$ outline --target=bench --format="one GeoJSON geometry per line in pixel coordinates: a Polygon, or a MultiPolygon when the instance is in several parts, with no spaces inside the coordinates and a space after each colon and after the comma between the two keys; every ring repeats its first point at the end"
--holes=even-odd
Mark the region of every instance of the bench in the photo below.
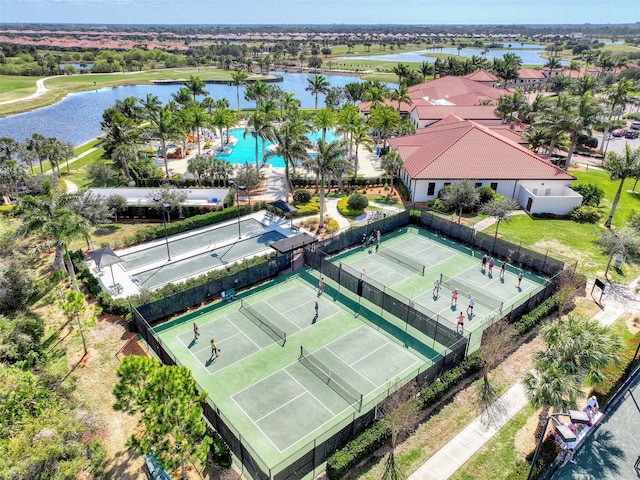
{"type": "Polygon", "coordinates": [[[235,300],[236,296],[236,292],[234,288],[229,288],[231,289],[223,290],[221,293],[221,297],[223,301],[235,300]]]}
{"type": "Polygon", "coordinates": [[[297,232],[295,233],[299,232],[300,228],[299,226],[291,224],[293,225],[290,226],[290,230],[293,232],[297,232]]]}

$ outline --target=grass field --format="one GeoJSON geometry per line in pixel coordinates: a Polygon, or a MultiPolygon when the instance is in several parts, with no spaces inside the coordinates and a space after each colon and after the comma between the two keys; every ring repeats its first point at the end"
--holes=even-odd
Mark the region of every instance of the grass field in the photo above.
{"type": "Polygon", "coordinates": [[[6,101],[24,97],[35,93],[37,80],[42,77],[35,77],[13,76],[0,75],[0,101],[6,101]]]}

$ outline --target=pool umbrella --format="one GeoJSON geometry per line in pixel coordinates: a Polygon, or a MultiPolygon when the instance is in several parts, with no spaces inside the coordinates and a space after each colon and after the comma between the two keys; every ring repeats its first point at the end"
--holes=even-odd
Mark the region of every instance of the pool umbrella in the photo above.
{"type": "Polygon", "coordinates": [[[109,266],[111,272],[113,284],[115,285],[115,280],[112,267],[115,264],[122,263],[122,259],[117,255],[113,251],[109,246],[102,248],[88,253],[89,257],[94,261],[100,270],[105,267],[109,266]]]}
{"type": "MultiPolygon", "coordinates": [[[[297,208],[283,200],[276,200],[276,201],[269,203],[277,209],[281,210],[285,215],[286,218],[286,214],[290,214],[295,211],[297,210],[297,208]]],[[[292,225],[292,215],[290,215],[291,223],[292,225]]]]}

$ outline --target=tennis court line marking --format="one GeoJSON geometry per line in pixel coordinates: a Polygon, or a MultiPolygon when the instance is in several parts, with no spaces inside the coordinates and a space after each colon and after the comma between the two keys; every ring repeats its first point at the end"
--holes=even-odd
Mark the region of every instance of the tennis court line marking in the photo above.
{"type": "MultiPolygon", "coordinates": [[[[225,338],[230,338],[239,334],[244,333],[236,327],[228,318],[226,315],[224,317],[218,318],[205,323],[200,325],[201,329],[205,325],[206,325],[220,321],[224,321],[232,326],[237,332],[230,337],[225,337],[225,338]]],[[[189,349],[187,344],[183,340],[179,334],[175,336],[177,336],[180,341],[183,345],[196,360],[196,363],[203,366],[200,362],[198,358],[195,354],[204,351],[206,351],[208,347],[196,350],[192,349],[189,349]]],[[[223,343],[221,341],[217,343],[223,343]]]]}
{"type": "MultiPolygon", "coordinates": [[[[301,442],[306,438],[314,434],[314,433],[333,421],[338,417],[351,410],[354,406],[350,405],[337,413],[333,413],[328,407],[295,379],[291,375],[286,369],[297,363],[295,361],[252,384],[230,396],[234,402],[243,413],[247,419],[251,421],[260,432],[279,453],[282,453],[293,446],[301,442]],[[242,407],[235,398],[238,394],[260,383],[270,377],[280,372],[283,371],[293,379],[306,391],[297,396],[301,396],[307,393],[328,411],[332,416],[326,421],[322,423],[313,430],[305,434],[304,436],[288,446],[283,451],[278,447],[265,432],[242,407]]],[[[327,388],[333,392],[333,390],[328,387],[327,388]]],[[[339,398],[343,398],[336,393],[339,398]]]]}
{"type": "Polygon", "coordinates": [[[290,365],[288,366],[283,368],[283,369],[287,375],[291,378],[299,385],[312,397],[320,404],[330,413],[333,415],[335,414],[321,401],[309,390],[303,385],[292,375],[286,370],[290,365]]]}
{"type": "Polygon", "coordinates": [[[278,448],[279,447],[275,445],[271,439],[259,425],[255,422],[253,420],[251,417],[235,399],[232,395],[231,398],[233,398],[234,402],[244,415],[245,417],[251,421],[251,422],[258,430],[276,450],[280,453],[284,452],[278,448]]]}
{"type": "Polygon", "coordinates": [[[306,395],[309,391],[305,389],[303,392],[296,396],[292,398],[288,401],[274,409],[270,411],[270,412],[255,420],[251,420],[256,424],[265,418],[271,415],[279,410],[283,408],[300,397],[306,395]]]}
{"type": "MultiPolygon", "coordinates": [[[[360,377],[361,377],[370,384],[374,387],[373,389],[368,391],[365,395],[370,393],[377,388],[376,384],[367,377],[354,368],[350,364],[346,363],[343,359],[332,350],[325,345],[324,349],[328,351],[331,355],[337,359],[342,363],[349,369],[360,377]]],[[[364,393],[363,391],[359,393],[364,393]]]]}

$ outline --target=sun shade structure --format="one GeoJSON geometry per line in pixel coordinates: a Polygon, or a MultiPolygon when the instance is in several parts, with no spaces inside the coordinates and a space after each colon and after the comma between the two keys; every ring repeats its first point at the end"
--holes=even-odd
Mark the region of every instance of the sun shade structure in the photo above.
{"type": "Polygon", "coordinates": [[[305,232],[271,243],[271,247],[281,254],[288,253],[303,247],[317,242],[318,240],[313,236],[305,232]]]}
{"type": "Polygon", "coordinates": [[[282,211],[286,214],[287,213],[293,212],[297,210],[297,208],[290,204],[282,200],[277,200],[275,201],[270,203],[270,206],[271,205],[278,209],[282,211]]]}
{"type": "Polygon", "coordinates": [[[122,259],[117,255],[113,251],[109,246],[93,251],[88,252],[89,257],[92,259],[100,270],[108,266],[110,268],[112,277],[113,284],[115,284],[115,280],[112,267],[115,264],[122,263],[122,259]]]}

